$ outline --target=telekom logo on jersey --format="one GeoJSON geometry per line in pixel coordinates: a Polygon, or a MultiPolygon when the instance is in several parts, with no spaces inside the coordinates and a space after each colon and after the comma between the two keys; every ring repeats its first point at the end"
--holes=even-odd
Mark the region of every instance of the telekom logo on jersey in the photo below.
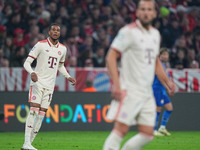
{"type": "Polygon", "coordinates": [[[150,60],[156,58],[151,55],[153,51],[153,49],[146,49],[147,55],[148,56],[144,57],[148,59],[148,63],[151,64],[153,62],[150,60]]]}
{"type": "Polygon", "coordinates": [[[49,59],[48,64],[50,64],[49,68],[54,68],[54,67],[57,63],[57,58],[55,57],[49,56],[49,57],[48,61],[49,59]]]}

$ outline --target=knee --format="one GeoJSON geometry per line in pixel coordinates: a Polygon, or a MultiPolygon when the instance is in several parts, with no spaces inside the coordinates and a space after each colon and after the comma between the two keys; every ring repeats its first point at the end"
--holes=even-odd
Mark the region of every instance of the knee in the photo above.
{"type": "Polygon", "coordinates": [[[47,109],[45,108],[40,108],[40,111],[47,112],[47,109]]]}
{"type": "Polygon", "coordinates": [[[29,114],[32,116],[37,116],[39,113],[39,109],[41,108],[32,106],[30,108],[29,114]]]}
{"type": "Polygon", "coordinates": [[[152,137],[153,139],[154,136],[153,131],[145,131],[147,130],[144,131],[140,130],[139,132],[144,135],[146,135],[146,137],[152,137]]]}
{"type": "Polygon", "coordinates": [[[117,132],[121,137],[124,137],[126,135],[129,130],[129,126],[125,124],[119,122],[115,122],[113,131],[117,132]]]}
{"type": "Polygon", "coordinates": [[[172,108],[167,111],[169,111],[173,112],[173,108],[172,108]]]}
{"type": "Polygon", "coordinates": [[[161,112],[162,108],[163,107],[157,107],[156,110],[157,112],[161,112]]]}
{"type": "Polygon", "coordinates": [[[154,137],[153,136],[154,127],[142,125],[138,125],[138,128],[139,132],[144,134],[150,137],[154,137]]]}
{"type": "Polygon", "coordinates": [[[40,104],[34,103],[30,103],[30,107],[33,107],[40,108],[40,104]]]}
{"type": "Polygon", "coordinates": [[[173,111],[173,105],[171,105],[170,109],[167,111],[173,111]]]}
{"type": "Polygon", "coordinates": [[[167,111],[173,111],[173,105],[171,103],[166,107],[165,107],[167,111]]]}

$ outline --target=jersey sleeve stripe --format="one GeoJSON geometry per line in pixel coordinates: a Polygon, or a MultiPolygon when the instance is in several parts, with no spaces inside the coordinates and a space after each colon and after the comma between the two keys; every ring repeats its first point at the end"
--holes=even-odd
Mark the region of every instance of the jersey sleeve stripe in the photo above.
{"type": "Polygon", "coordinates": [[[30,93],[29,101],[27,102],[31,102],[32,92],[32,87],[31,85],[30,91],[29,95],[30,93]]]}
{"type": "Polygon", "coordinates": [[[36,59],[36,58],[30,55],[27,55],[30,57],[34,59],[36,59]]]}
{"type": "Polygon", "coordinates": [[[111,49],[112,49],[120,54],[121,54],[120,50],[116,49],[118,48],[111,47],[111,49]]]}

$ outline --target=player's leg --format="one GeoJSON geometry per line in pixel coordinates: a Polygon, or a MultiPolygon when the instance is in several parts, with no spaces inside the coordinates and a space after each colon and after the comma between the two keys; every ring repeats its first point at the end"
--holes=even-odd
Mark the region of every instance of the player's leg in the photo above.
{"type": "Polygon", "coordinates": [[[164,112],[162,118],[161,125],[159,129],[159,132],[168,136],[172,135],[167,131],[166,126],[173,110],[173,106],[168,96],[166,94],[165,99],[165,105],[164,106],[166,110],[164,112]]]}
{"type": "Polygon", "coordinates": [[[158,132],[158,130],[159,118],[161,113],[162,107],[164,103],[163,96],[162,95],[162,91],[160,89],[156,88],[154,89],[153,89],[155,101],[156,101],[156,107],[157,105],[156,112],[156,120],[154,130],[154,135],[157,136],[164,136],[162,133],[158,132]]]}
{"type": "Polygon", "coordinates": [[[30,109],[29,114],[26,120],[25,131],[25,139],[22,149],[36,149],[31,145],[30,141],[31,133],[32,132],[35,119],[37,116],[39,112],[40,106],[40,104],[34,103],[30,103],[30,109]]]}
{"type": "Polygon", "coordinates": [[[170,117],[173,110],[173,107],[171,102],[164,105],[164,106],[166,110],[164,112],[162,118],[161,124],[161,128],[166,128],[166,126],[170,117]]]}
{"type": "Polygon", "coordinates": [[[23,149],[32,148],[30,149],[34,149],[36,148],[32,147],[31,142],[30,144],[31,133],[33,129],[35,119],[37,116],[39,112],[41,100],[41,95],[42,93],[40,89],[35,85],[36,86],[31,86],[30,90],[29,91],[29,95],[30,109],[29,114],[26,120],[25,129],[25,139],[24,144],[22,148],[23,149]]]}
{"type": "Polygon", "coordinates": [[[154,136],[163,136],[165,135],[159,132],[158,131],[159,118],[161,113],[162,107],[161,106],[157,106],[156,111],[156,120],[154,130],[154,136]]]}
{"type": "Polygon", "coordinates": [[[47,111],[52,99],[53,90],[50,90],[46,89],[45,88],[44,93],[41,103],[41,107],[38,115],[35,119],[34,125],[33,128],[31,135],[31,140],[30,138],[31,143],[32,143],[39,131],[41,127],[43,119],[44,119],[46,112],[47,111]]]}
{"type": "Polygon", "coordinates": [[[30,142],[32,143],[39,131],[41,127],[42,123],[43,120],[47,110],[48,109],[42,108],[41,107],[39,113],[35,119],[35,120],[33,128],[31,135],[30,142]]]}
{"type": "Polygon", "coordinates": [[[139,133],[137,134],[126,142],[122,149],[123,150],[140,150],[147,144],[153,140],[153,132],[154,128],[153,126],[139,125],[138,126],[139,133]]]}
{"type": "Polygon", "coordinates": [[[112,131],[105,141],[103,148],[103,150],[119,150],[121,142],[124,136],[125,136],[129,129],[129,127],[133,121],[133,117],[135,120],[135,118],[140,110],[140,109],[142,105],[140,105],[141,101],[139,100],[135,100],[137,96],[131,93],[128,93],[127,91],[127,93],[123,100],[115,107],[110,107],[108,115],[109,114],[113,114],[111,115],[116,117],[112,118],[115,120],[114,127],[112,131]],[[117,106],[117,111],[116,109],[117,106]],[[137,109],[136,107],[137,105],[137,109]]]}
{"type": "Polygon", "coordinates": [[[114,127],[110,134],[107,138],[104,144],[103,149],[104,150],[119,150],[121,142],[124,136],[125,136],[129,129],[129,128],[130,127],[125,124],[117,121],[114,123],[114,127]]]}
{"type": "Polygon", "coordinates": [[[162,109],[162,107],[157,106],[156,111],[156,121],[154,129],[154,131],[157,131],[158,130],[158,126],[160,114],[162,109]]]}
{"type": "Polygon", "coordinates": [[[152,98],[145,102],[142,107],[139,114],[138,114],[136,122],[138,123],[138,127],[139,133],[134,136],[125,143],[122,149],[123,150],[140,150],[147,144],[153,140],[153,134],[155,122],[156,114],[156,107],[154,98],[152,96],[152,98]]]}
{"type": "Polygon", "coordinates": [[[30,103],[30,109],[29,114],[26,120],[25,135],[25,142],[30,142],[30,136],[31,132],[33,129],[34,121],[39,112],[40,106],[40,104],[32,103],[30,103]]]}

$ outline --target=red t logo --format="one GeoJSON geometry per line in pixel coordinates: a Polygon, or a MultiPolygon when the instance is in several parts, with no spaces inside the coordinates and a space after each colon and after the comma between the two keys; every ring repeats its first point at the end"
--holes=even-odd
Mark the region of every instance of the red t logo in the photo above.
{"type": "Polygon", "coordinates": [[[55,57],[49,56],[49,59],[48,64],[50,64],[50,67],[48,68],[55,68],[53,66],[57,64],[56,61],[57,63],[57,58],[55,57]]]}

